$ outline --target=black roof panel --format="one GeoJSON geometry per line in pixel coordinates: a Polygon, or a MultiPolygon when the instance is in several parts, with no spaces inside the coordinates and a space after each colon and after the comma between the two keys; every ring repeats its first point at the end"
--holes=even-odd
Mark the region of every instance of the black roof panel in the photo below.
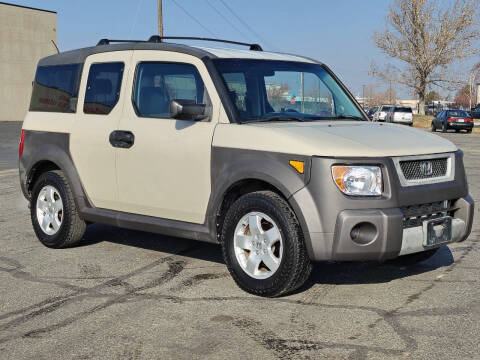
{"type": "Polygon", "coordinates": [[[216,56],[207,51],[198,48],[180,44],[168,43],[134,42],[125,43],[106,45],[101,45],[63,52],[40,59],[38,66],[46,66],[79,63],[84,63],[86,58],[90,55],[94,54],[118,51],[139,50],[146,50],[169,51],[177,52],[187,54],[201,58],[206,57],[215,58],[216,56]]]}

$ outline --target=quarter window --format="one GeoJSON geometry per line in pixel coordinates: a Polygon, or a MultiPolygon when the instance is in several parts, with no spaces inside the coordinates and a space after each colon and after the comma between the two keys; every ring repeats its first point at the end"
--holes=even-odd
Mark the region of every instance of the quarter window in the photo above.
{"type": "Polygon", "coordinates": [[[57,112],[75,112],[76,108],[76,102],[73,102],[78,95],[78,83],[80,76],[81,68],[81,64],[65,64],[67,65],[44,66],[39,66],[36,71],[35,82],[34,80],[30,107],[30,111],[57,112]]]}
{"type": "Polygon", "coordinates": [[[198,104],[209,104],[208,94],[197,70],[194,66],[189,64],[175,63],[144,62],[139,64],[137,68],[134,92],[133,97],[133,104],[138,115],[142,117],[148,117],[169,118],[169,106],[171,100],[182,99],[191,100],[198,104]]]}
{"type": "Polygon", "coordinates": [[[247,105],[246,101],[247,95],[247,88],[246,81],[244,73],[240,72],[237,73],[234,72],[230,73],[224,73],[223,75],[226,84],[228,88],[229,95],[236,106],[239,112],[243,113],[247,113],[247,105]]]}
{"type": "Polygon", "coordinates": [[[105,115],[110,113],[118,101],[120,92],[123,74],[124,66],[123,62],[114,62],[110,63],[91,64],[88,77],[84,103],[84,113],[89,114],[96,114],[105,115]]]}

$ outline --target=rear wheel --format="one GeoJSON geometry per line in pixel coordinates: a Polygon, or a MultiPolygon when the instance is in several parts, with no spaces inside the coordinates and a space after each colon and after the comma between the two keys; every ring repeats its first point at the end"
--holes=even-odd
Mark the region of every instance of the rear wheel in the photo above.
{"type": "Polygon", "coordinates": [[[447,132],[447,128],[445,124],[442,124],[442,132],[445,133],[447,132]]]}
{"type": "Polygon", "coordinates": [[[465,131],[468,133],[472,133],[472,129],[469,129],[465,131]]]}
{"type": "Polygon", "coordinates": [[[73,194],[67,181],[64,175],[61,171],[50,171],[41,175],[34,185],[30,204],[31,218],[34,230],[38,238],[45,246],[53,248],[63,248],[72,246],[78,243],[83,237],[86,227],[86,223],[79,217],[74,200],[73,194]]]}
{"type": "Polygon", "coordinates": [[[221,238],[223,254],[228,270],[239,287],[248,292],[259,296],[274,297],[283,295],[300,287],[307,279],[311,271],[311,263],[308,257],[302,233],[295,215],[286,201],[276,193],[269,191],[258,191],[240,197],[228,210],[224,221],[221,238]]]}

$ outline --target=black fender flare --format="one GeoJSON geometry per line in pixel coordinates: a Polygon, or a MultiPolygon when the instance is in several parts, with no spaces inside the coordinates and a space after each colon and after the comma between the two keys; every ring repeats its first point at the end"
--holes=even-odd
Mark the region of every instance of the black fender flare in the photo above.
{"type": "Polygon", "coordinates": [[[56,165],[65,175],[74,195],[75,201],[77,206],[80,211],[86,207],[91,207],[87,196],[82,185],[77,171],[70,154],[69,149],[69,134],[65,133],[60,133],[33,131],[25,131],[25,144],[23,156],[19,160],[19,167],[22,189],[26,197],[30,195],[28,189],[36,168],[41,163],[47,161],[56,165]]]}
{"type": "Polygon", "coordinates": [[[212,151],[211,176],[212,180],[212,191],[207,211],[206,223],[209,228],[211,233],[216,234],[216,218],[222,204],[225,196],[234,185],[242,181],[249,180],[258,180],[266,183],[277,189],[284,198],[288,201],[298,218],[307,243],[307,236],[308,229],[304,227],[305,222],[300,208],[291,202],[293,194],[306,186],[310,179],[311,158],[309,156],[251,150],[237,149],[214,147],[212,151]],[[303,175],[289,164],[289,160],[304,161],[304,170],[303,175]]]}

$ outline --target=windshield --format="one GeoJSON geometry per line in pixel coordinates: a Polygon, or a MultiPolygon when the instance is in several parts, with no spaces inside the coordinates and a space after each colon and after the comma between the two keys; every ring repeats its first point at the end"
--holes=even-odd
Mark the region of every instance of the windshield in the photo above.
{"type": "Polygon", "coordinates": [[[237,110],[243,122],[263,120],[299,120],[303,121],[343,119],[366,120],[361,112],[333,77],[321,65],[308,63],[264,60],[230,59],[214,59],[215,64],[223,78],[231,99],[237,110]]]}

